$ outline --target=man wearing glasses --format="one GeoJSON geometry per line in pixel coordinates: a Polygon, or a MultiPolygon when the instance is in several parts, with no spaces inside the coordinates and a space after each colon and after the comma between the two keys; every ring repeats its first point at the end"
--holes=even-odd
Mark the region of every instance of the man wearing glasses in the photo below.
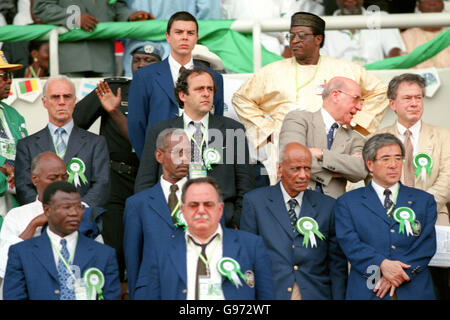
{"type": "MultiPolygon", "coordinates": [[[[25,120],[16,110],[4,102],[0,101],[0,194],[3,196],[0,196],[0,229],[3,216],[13,207],[13,203],[16,202],[13,198],[12,193],[8,192],[13,190],[15,186],[14,171],[15,164],[16,146],[18,140],[28,135],[25,125],[25,120]]],[[[9,64],[1,50],[0,53],[0,100],[6,99],[10,94],[13,76],[12,71],[17,70],[23,67],[21,64],[9,64]]]]}
{"type": "Polygon", "coordinates": [[[322,108],[315,112],[295,110],[287,114],[282,125],[279,142],[281,151],[289,142],[298,142],[309,148],[313,157],[309,188],[335,198],[341,196],[345,191],[347,181],[356,182],[364,179],[367,175],[361,153],[364,143],[364,138],[358,133],[350,129],[349,126],[355,116],[362,108],[361,90],[358,84],[352,79],[341,77],[335,77],[328,82],[322,94],[323,103],[322,108]]]}
{"type": "Polygon", "coordinates": [[[376,134],[365,143],[363,150],[363,157],[367,168],[374,177],[369,185],[346,193],[337,200],[335,210],[336,235],[340,246],[351,265],[346,292],[346,299],[380,300],[378,299],[421,300],[435,299],[432,279],[428,265],[436,250],[436,234],[435,230],[436,212],[436,202],[431,194],[418,189],[407,187],[399,182],[402,174],[402,164],[406,153],[401,141],[390,133],[376,134]]]}
{"type": "Polygon", "coordinates": [[[297,12],[292,16],[289,38],[290,47],[293,57],[272,63],[261,69],[248,79],[234,95],[232,100],[236,111],[245,127],[251,143],[259,151],[258,158],[266,167],[269,173],[272,184],[276,182],[276,168],[275,163],[278,158],[278,141],[277,136],[285,116],[288,112],[296,109],[309,111],[313,112],[319,110],[322,104],[321,95],[324,87],[333,77],[340,76],[352,79],[358,83],[361,88],[362,96],[366,102],[361,110],[353,120],[352,127],[365,135],[376,131],[388,104],[386,97],[386,85],[372,74],[361,67],[351,62],[320,55],[320,49],[324,43],[325,21],[316,15],[305,12],[297,12]]]}

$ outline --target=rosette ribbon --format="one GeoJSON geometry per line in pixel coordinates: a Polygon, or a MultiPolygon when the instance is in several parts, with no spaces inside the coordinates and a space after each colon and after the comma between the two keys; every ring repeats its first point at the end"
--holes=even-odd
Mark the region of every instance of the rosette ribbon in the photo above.
{"type": "Polygon", "coordinates": [[[211,147],[204,149],[203,156],[204,163],[205,165],[207,170],[212,170],[212,165],[214,164],[218,164],[221,160],[221,156],[217,149],[211,147]]]}
{"type": "Polygon", "coordinates": [[[187,223],[180,209],[178,209],[175,214],[176,220],[175,226],[178,227],[182,227],[185,231],[187,228],[187,223]]]}
{"type": "Polygon", "coordinates": [[[83,277],[88,289],[88,300],[95,300],[96,296],[98,297],[98,300],[104,300],[104,298],[102,294],[102,289],[105,281],[103,273],[97,268],[93,267],[86,270],[83,277]]]}
{"type": "Polygon", "coordinates": [[[67,165],[67,171],[69,176],[68,178],[68,182],[70,183],[74,182],[75,187],[81,186],[80,180],[80,178],[83,183],[83,184],[87,184],[88,182],[84,174],[84,173],[86,169],[84,162],[79,158],[75,157],[71,159],[67,165]]]}
{"type": "Polygon", "coordinates": [[[313,218],[309,217],[302,217],[297,221],[296,226],[297,231],[304,236],[304,239],[302,244],[304,247],[308,247],[309,240],[311,243],[311,248],[316,247],[317,247],[317,242],[315,236],[315,235],[320,238],[318,239],[324,240],[325,236],[319,231],[319,227],[318,224],[313,218]]]}
{"type": "Polygon", "coordinates": [[[226,257],[224,257],[218,261],[217,265],[217,269],[220,275],[221,275],[229,279],[236,287],[242,286],[242,282],[240,281],[239,276],[240,276],[245,282],[246,278],[242,273],[240,269],[240,266],[238,262],[232,258],[226,257]]]}
{"type": "Polygon", "coordinates": [[[415,176],[418,177],[420,173],[420,177],[423,182],[426,182],[427,174],[428,172],[428,176],[431,176],[431,170],[433,166],[432,158],[427,154],[425,153],[420,153],[413,157],[413,165],[415,169],[415,176]]]}
{"type": "Polygon", "coordinates": [[[399,234],[404,234],[406,228],[406,236],[413,235],[412,229],[416,230],[415,224],[414,222],[416,218],[416,216],[414,212],[411,208],[405,207],[399,207],[394,211],[393,216],[395,220],[396,221],[400,224],[399,229],[399,234]]]}

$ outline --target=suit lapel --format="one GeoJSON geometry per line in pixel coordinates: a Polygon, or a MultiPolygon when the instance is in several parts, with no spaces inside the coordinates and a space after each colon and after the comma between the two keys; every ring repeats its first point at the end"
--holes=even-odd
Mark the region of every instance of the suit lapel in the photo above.
{"type": "Polygon", "coordinates": [[[320,110],[318,111],[313,113],[312,118],[313,116],[313,123],[312,121],[314,136],[314,141],[313,145],[318,148],[327,149],[328,144],[327,143],[327,133],[325,130],[325,126],[323,118],[320,110]]]}
{"type": "Polygon", "coordinates": [[[407,207],[411,208],[411,207],[414,202],[413,195],[409,192],[407,190],[404,186],[400,183],[396,204],[393,210],[394,212],[396,208],[403,207],[407,207]]]}
{"type": "Polygon", "coordinates": [[[371,184],[369,184],[369,185],[365,187],[362,196],[363,199],[362,204],[365,206],[373,213],[389,225],[393,223],[393,219],[389,219],[387,215],[386,211],[371,184]]]}
{"type": "Polygon", "coordinates": [[[149,199],[148,204],[160,217],[164,221],[173,229],[175,229],[175,227],[172,219],[169,210],[161,185],[160,180],[155,186],[155,187],[151,189],[151,193],[149,195],[149,199]]]}
{"type": "MultiPolygon", "coordinates": [[[[91,267],[87,264],[92,261],[95,256],[95,252],[92,243],[85,237],[81,234],[79,232],[78,236],[78,240],[74,257],[73,265],[79,266],[80,270],[82,270],[87,269],[85,268],[91,267]]],[[[83,276],[82,273],[81,276],[83,276]]]]}
{"type": "Polygon", "coordinates": [[[286,207],[281,189],[281,181],[277,185],[270,187],[270,191],[268,192],[267,199],[266,203],[270,213],[281,226],[286,233],[292,238],[295,236],[291,226],[289,216],[286,207]]]}
{"type": "Polygon", "coordinates": [[[58,273],[56,267],[55,260],[53,254],[53,250],[47,232],[44,232],[41,236],[37,237],[34,246],[35,250],[33,250],[33,253],[39,262],[43,265],[50,275],[53,278],[58,282],[58,273]]]}
{"type": "Polygon", "coordinates": [[[345,146],[350,144],[351,138],[350,131],[340,126],[338,129],[334,138],[333,145],[332,143],[331,150],[332,150],[339,153],[344,153],[345,147],[345,146]]]}
{"type": "Polygon", "coordinates": [[[69,137],[68,143],[65,155],[64,154],[64,159],[65,163],[68,163],[74,156],[78,154],[79,150],[82,148],[85,143],[86,139],[86,135],[85,132],[81,131],[78,127],[74,126],[71,133],[69,137]]]}
{"type": "Polygon", "coordinates": [[[36,136],[35,142],[37,149],[41,151],[39,153],[46,151],[51,151],[55,153],[56,153],[55,146],[54,146],[52,138],[48,126],[45,127],[45,128],[40,131],[36,133],[35,138],[36,136]]]}
{"type": "Polygon", "coordinates": [[[315,191],[308,190],[305,190],[303,196],[299,218],[304,217],[310,217],[316,220],[317,214],[318,214],[316,210],[315,211],[316,203],[309,197],[310,193],[315,191]]]}
{"type": "MultiPolygon", "coordinates": [[[[166,94],[169,98],[173,105],[178,106],[178,104],[176,101],[174,93],[174,83],[173,81],[169,63],[167,58],[166,59],[162,61],[160,65],[158,65],[158,70],[156,71],[156,75],[155,80],[161,88],[166,94]]],[[[178,116],[178,113],[174,114],[178,116]]],[[[172,113],[172,107],[171,109],[170,107],[171,111],[172,113]]]]}
{"type": "MultiPolygon", "coordinates": [[[[223,228],[223,252],[222,257],[234,258],[239,264],[240,250],[241,246],[235,234],[231,232],[227,232],[226,228],[223,228]]],[[[222,286],[223,292],[225,299],[230,299],[232,296],[234,290],[235,292],[235,288],[227,278],[222,276],[222,286]]]]}
{"type": "Polygon", "coordinates": [[[186,263],[187,259],[186,254],[186,242],[184,233],[179,233],[174,240],[171,245],[171,249],[169,253],[172,263],[179,277],[182,281],[185,287],[187,284],[187,270],[186,263]]]}

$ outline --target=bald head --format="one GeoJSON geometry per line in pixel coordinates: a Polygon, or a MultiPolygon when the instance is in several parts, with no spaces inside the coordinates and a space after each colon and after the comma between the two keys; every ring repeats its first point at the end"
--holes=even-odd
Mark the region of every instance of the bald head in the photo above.
{"type": "Polygon", "coordinates": [[[333,77],[327,84],[322,93],[323,104],[323,108],[333,117],[335,121],[341,125],[349,125],[356,113],[362,109],[362,98],[361,100],[362,93],[359,84],[350,78],[340,77],[333,77]]]}
{"type": "Polygon", "coordinates": [[[39,200],[41,200],[44,191],[47,186],[51,183],[57,181],[67,181],[67,175],[66,166],[63,160],[55,154],[51,152],[43,152],[35,157],[32,161],[31,168],[31,176],[33,184],[36,188],[38,195],[39,200]]]}
{"type": "Polygon", "coordinates": [[[278,175],[280,178],[283,186],[287,193],[292,197],[296,197],[298,194],[306,189],[309,183],[311,172],[312,156],[308,148],[297,142],[291,142],[284,146],[280,153],[280,160],[278,166],[278,175]]]}

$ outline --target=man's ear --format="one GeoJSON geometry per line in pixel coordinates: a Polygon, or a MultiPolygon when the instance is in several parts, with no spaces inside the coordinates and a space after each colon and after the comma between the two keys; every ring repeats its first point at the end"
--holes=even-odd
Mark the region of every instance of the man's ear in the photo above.
{"type": "Polygon", "coordinates": [[[48,218],[49,218],[50,212],[51,210],[50,205],[46,204],[44,204],[43,207],[44,211],[44,215],[48,218]]]}
{"type": "Polygon", "coordinates": [[[39,179],[38,175],[34,174],[32,174],[31,177],[32,182],[35,187],[36,187],[39,180],[39,179]]]}
{"type": "Polygon", "coordinates": [[[162,164],[164,160],[163,157],[163,151],[158,149],[156,150],[155,151],[155,157],[158,163],[162,164]]]}

